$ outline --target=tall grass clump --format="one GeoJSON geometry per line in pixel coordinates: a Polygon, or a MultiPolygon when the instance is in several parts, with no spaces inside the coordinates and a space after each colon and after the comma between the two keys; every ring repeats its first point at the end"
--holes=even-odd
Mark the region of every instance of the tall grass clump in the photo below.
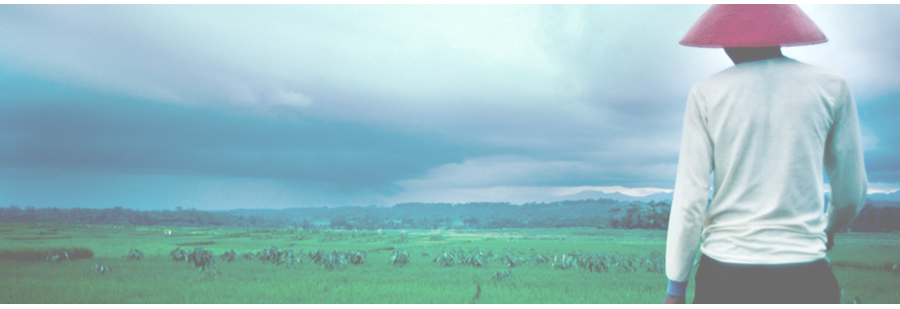
{"type": "Polygon", "coordinates": [[[430,233],[429,236],[429,240],[434,241],[441,241],[445,240],[445,235],[444,235],[440,233],[430,233]]]}

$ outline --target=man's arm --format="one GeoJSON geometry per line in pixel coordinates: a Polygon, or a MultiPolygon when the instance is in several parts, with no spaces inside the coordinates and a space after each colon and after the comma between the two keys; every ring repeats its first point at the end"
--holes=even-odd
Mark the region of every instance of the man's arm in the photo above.
{"type": "Polygon", "coordinates": [[[690,93],[685,114],[680,153],[667,239],[666,260],[666,273],[669,280],[667,301],[678,301],[679,296],[683,300],[700,239],[702,223],[709,197],[710,175],[714,167],[712,142],[707,128],[706,113],[701,96],[695,87],[690,93]]]}
{"type": "Polygon", "coordinates": [[[856,106],[848,85],[844,82],[842,86],[842,92],[834,106],[834,120],[826,142],[824,162],[831,189],[830,204],[828,208],[829,220],[826,233],[832,234],[845,228],[864,206],[867,192],[867,179],[863,157],[863,150],[859,123],[856,106]]]}

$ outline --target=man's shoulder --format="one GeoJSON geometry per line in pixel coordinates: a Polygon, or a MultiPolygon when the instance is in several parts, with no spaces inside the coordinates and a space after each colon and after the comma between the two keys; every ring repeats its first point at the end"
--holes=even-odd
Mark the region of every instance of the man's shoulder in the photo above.
{"type": "Polygon", "coordinates": [[[788,59],[791,61],[785,61],[785,65],[791,68],[799,74],[804,74],[812,78],[818,78],[828,80],[841,81],[845,81],[844,76],[837,72],[826,68],[811,64],[805,63],[791,59],[788,59]]]}
{"type": "Polygon", "coordinates": [[[778,58],[736,65],[720,71],[697,82],[694,86],[693,91],[715,90],[726,88],[733,85],[744,85],[757,81],[766,80],[770,81],[777,80],[789,80],[793,82],[803,81],[809,83],[816,83],[826,85],[833,85],[846,84],[845,78],[838,72],[819,66],[805,63],[789,58],[778,58]]]}

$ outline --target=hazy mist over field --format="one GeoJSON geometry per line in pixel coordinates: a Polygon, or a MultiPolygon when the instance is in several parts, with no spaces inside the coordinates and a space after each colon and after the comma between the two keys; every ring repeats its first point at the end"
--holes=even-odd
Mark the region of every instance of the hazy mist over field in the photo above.
{"type": "MultiPolygon", "coordinates": [[[[207,209],[390,205],[403,202],[539,202],[619,192],[632,197],[671,192],[674,185],[684,107],[689,89],[698,80],[733,65],[721,49],[690,48],[676,44],[709,5],[465,6],[319,6],[4,6],[0,6],[0,206],[167,209],[179,207],[207,209]]],[[[900,190],[900,131],[895,123],[900,110],[900,43],[900,5],[800,5],[830,40],[822,45],[783,48],[788,57],[834,70],[846,76],[855,95],[861,120],[870,194],[900,190]]]]}

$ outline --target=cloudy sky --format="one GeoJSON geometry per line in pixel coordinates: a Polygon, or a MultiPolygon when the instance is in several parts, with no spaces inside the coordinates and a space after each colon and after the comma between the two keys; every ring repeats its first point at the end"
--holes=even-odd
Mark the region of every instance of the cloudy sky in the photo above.
{"type": "MultiPolygon", "coordinates": [[[[463,6],[4,6],[0,6],[0,204],[19,206],[164,209],[180,207],[207,209],[390,205],[402,202],[553,201],[587,190],[640,195],[671,191],[674,183],[683,113],[688,90],[696,81],[732,65],[721,49],[690,48],[676,44],[709,5],[463,6]]],[[[801,6],[831,40],[824,44],[783,49],[786,56],[841,72],[849,81],[857,101],[862,125],[870,193],[900,190],[899,129],[900,101],[900,6],[801,6]]]]}

